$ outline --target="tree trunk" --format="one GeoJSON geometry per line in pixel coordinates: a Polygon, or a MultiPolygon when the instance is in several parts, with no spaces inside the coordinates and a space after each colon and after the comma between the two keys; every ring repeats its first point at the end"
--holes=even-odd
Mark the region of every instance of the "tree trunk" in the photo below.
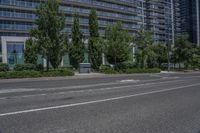
{"type": "Polygon", "coordinates": [[[46,66],[48,66],[46,68],[48,72],[49,70],[49,56],[47,56],[47,62],[46,66]]]}
{"type": "Polygon", "coordinates": [[[117,64],[116,59],[116,53],[115,55],[115,69],[117,64]]]}

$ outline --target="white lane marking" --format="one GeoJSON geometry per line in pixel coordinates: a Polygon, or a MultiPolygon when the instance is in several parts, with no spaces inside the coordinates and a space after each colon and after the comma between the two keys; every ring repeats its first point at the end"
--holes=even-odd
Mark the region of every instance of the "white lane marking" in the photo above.
{"type": "MultiPolygon", "coordinates": [[[[96,84],[84,85],[71,86],[67,87],[63,87],[49,88],[27,88],[29,89],[25,88],[19,88],[13,89],[9,92],[6,88],[6,90],[0,90],[1,91],[3,92],[1,93],[7,93],[20,92],[33,91],[37,90],[38,91],[55,90],[71,89],[78,89],[82,88],[95,87],[101,86],[112,85],[125,84],[128,82],[124,82],[116,81],[116,82],[100,83],[96,84]]],[[[166,79],[164,77],[163,79],[161,75],[160,79],[156,79],[144,80],[142,80],[146,82],[151,81],[158,81],[166,79]]],[[[170,77],[167,79],[177,79],[180,77],[170,77]]],[[[200,76],[193,76],[189,77],[185,77],[188,78],[200,77],[200,76]]],[[[140,82],[140,81],[141,80],[137,81],[140,82]]]]}
{"type": "MultiPolygon", "coordinates": [[[[176,82],[176,83],[180,81],[185,81],[183,80],[177,80],[175,81],[167,81],[161,82],[151,83],[147,83],[135,85],[129,85],[123,86],[109,87],[105,88],[93,89],[84,90],[76,91],[69,91],[72,92],[80,92],[95,91],[101,91],[108,90],[121,89],[122,87],[122,89],[126,88],[135,87],[148,86],[149,87],[151,85],[159,85],[165,83],[169,83],[176,82]]],[[[136,89],[138,88],[133,88],[136,89]]]]}
{"type": "MultiPolygon", "coordinates": [[[[36,97],[48,95],[64,95],[68,93],[84,93],[89,92],[100,91],[111,90],[123,88],[123,89],[131,87],[135,87],[154,85],[158,85],[164,83],[170,83],[183,81],[185,80],[176,80],[172,81],[167,81],[152,83],[147,83],[135,85],[118,86],[114,87],[110,87],[95,89],[90,89],[80,90],[66,91],[68,92],[64,91],[52,93],[44,93],[40,94],[28,95],[19,96],[5,97],[0,98],[0,100],[7,100],[11,99],[24,98],[36,97]]],[[[137,89],[136,87],[135,89],[137,89]]]]}
{"type": "MultiPolygon", "coordinates": [[[[124,82],[116,81],[117,82],[102,83],[97,84],[83,85],[72,86],[66,87],[58,87],[54,88],[56,87],[50,88],[29,88],[30,90],[33,89],[31,90],[42,91],[57,90],[72,89],[79,89],[91,87],[105,86],[108,85],[122,85],[127,83],[128,82],[124,82]]],[[[160,79],[155,79],[147,80],[143,80],[144,82],[157,81],[163,80],[162,78],[160,79]]],[[[17,88],[20,89],[27,89],[25,88],[17,88]]],[[[174,79],[173,77],[169,79],[174,79]]]]}
{"type": "Polygon", "coordinates": [[[0,90],[0,94],[10,93],[19,92],[26,92],[36,90],[34,89],[27,89],[22,88],[18,89],[6,89],[0,90]]]}
{"type": "Polygon", "coordinates": [[[174,78],[170,77],[162,77],[162,79],[177,79],[181,77],[172,77],[174,78]]]}
{"type": "Polygon", "coordinates": [[[136,83],[140,81],[140,80],[126,79],[128,80],[122,80],[120,81],[121,83],[128,82],[136,83]]]}
{"type": "Polygon", "coordinates": [[[42,111],[57,109],[71,107],[85,105],[89,104],[100,103],[104,102],[117,100],[129,98],[134,97],[146,95],[158,93],[167,92],[169,91],[181,89],[190,87],[199,86],[200,84],[199,82],[198,84],[194,84],[190,85],[182,86],[172,88],[161,90],[152,91],[148,92],[141,93],[130,95],[123,96],[110,98],[106,99],[98,100],[91,101],[78,103],[63,105],[57,106],[53,106],[41,108],[25,110],[13,112],[5,113],[0,114],[0,117],[14,115],[26,113],[28,113],[42,111]]]}

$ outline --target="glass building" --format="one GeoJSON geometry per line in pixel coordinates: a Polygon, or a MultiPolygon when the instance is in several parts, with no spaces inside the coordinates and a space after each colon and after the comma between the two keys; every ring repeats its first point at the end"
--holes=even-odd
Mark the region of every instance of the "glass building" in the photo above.
{"type": "MultiPolygon", "coordinates": [[[[70,34],[73,20],[73,15],[75,12],[79,13],[81,29],[84,34],[85,40],[87,40],[89,34],[88,25],[88,19],[89,13],[91,8],[96,8],[98,16],[100,35],[104,36],[106,26],[116,23],[118,21],[122,21],[124,29],[128,30],[131,35],[134,35],[141,27],[145,27],[146,29],[150,29],[153,33],[155,41],[160,42],[158,41],[164,42],[171,41],[173,37],[172,32],[171,1],[172,0],[158,0],[160,1],[152,0],[61,0],[60,6],[60,10],[64,11],[66,18],[66,24],[65,31],[70,34]]],[[[24,47],[23,48],[24,43],[28,36],[29,30],[34,27],[33,21],[38,17],[34,13],[34,9],[47,0],[0,0],[0,35],[1,39],[0,44],[0,61],[13,64],[18,63],[23,63],[23,61],[13,61],[13,59],[23,59],[22,55],[24,47]],[[17,54],[17,57],[14,55],[17,54]]]]}
{"type": "Polygon", "coordinates": [[[198,46],[200,45],[200,28],[199,24],[200,16],[199,17],[200,7],[199,0],[176,0],[178,1],[174,1],[174,8],[175,26],[176,27],[175,30],[176,34],[181,33],[188,33],[192,42],[198,46]]]}
{"type": "Polygon", "coordinates": [[[173,19],[172,14],[172,4],[171,0],[145,0],[144,11],[145,9],[145,22],[146,28],[152,31],[154,35],[154,40],[158,42],[171,42],[173,39],[173,27],[172,23],[173,19]]]}

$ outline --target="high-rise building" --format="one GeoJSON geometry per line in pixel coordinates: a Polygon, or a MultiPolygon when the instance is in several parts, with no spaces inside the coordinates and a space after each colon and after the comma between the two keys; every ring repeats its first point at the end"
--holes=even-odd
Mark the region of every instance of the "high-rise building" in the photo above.
{"type": "MultiPolygon", "coordinates": [[[[91,8],[96,8],[97,12],[99,24],[99,30],[101,35],[104,36],[105,30],[108,25],[111,25],[119,21],[123,22],[123,27],[128,30],[131,35],[133,35],[142,27],[144,27],[151,30],[153,33],[155,41],[167,42],[172,40],[172,25],[171,8],[172,6],[170,0],[61,0],[60,5],[60,10],[64,11],[66,18],[66,24],[65,31],[70,34],[73,20],[73,16],[74,12],[79,13],[81,29],[84,34],[85,39],[87,40],[89,34],[88,25],[88,19],[89,13],[91,8]]],[[[2,59],[2,61],[10,64],[23,63],[23,59],[24,43],[28,36],[29,30],[34,27],[34,21],[37,17],[34,13],[35,8],[47,0],[0,0],[0,58],[0,63],[2,59]],[[19,58],[17,62],[13,60],[14,58],[19,58]],[[13,55],[13,50],[15,53],[15,57],[13,55]]]]}
{"type": "Polygon", "coordinates": [[[145,4],[144,8],[145,12],[145,20],[146,28],[152,31],[154,36],[154,40],[158,42],[168,42],[173,40],[173,29],[172,20],[173,22],[172,15],[172,5],[171,0],[145,0],[145,4]]]}
{"type": "Polygon", "coordinates": [[[188,33],[191,41],[195,44],[200,45],[200,34],[199,17],[199,13],[200,9],[199,0],[174,0],[174,10],[175,26],[175,30],[176,34],[183,33],[188,33]]]}

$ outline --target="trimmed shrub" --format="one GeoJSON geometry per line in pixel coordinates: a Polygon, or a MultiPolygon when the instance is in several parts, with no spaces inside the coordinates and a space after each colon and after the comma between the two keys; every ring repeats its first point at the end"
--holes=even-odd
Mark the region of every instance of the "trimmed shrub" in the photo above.
{"type": "Polygon", "coordinates": [[[132,69],[127,69],[123,72],[127,74],[140,73],[160,73],[161,69],[157,68],[148,69],[136,68],[130,68],[132,69]]]}
{"type": "Polygon", "coordinates": [[[42,72],[38,71],[16,71],[4,72],[0,72],[0,79],[4,79],[19,78],[29,78],[44,77],[51,77],[66,76],[73,76],[74,74],[75,73],[71,70],[65,69],[59,69],[57,70],[51,70],[47,72],[47,71],[42,72]]]}
{"type": "Polygon", "coordinates": [[[19,78],[29,78],[39,77],[43,76],[39,73],[41,72],[35,71],[11,71],[9,72],[0,72],[0,78],[3,79],[19,78]]]}
{"type": "Polygon", "coordinates": [[[44,76],[42,77],[50,77],[63,76],[73,76],[74,74],[74,72],[72,70],[68,69],[58,69],[56,70],[44,71],[40,73],[44,76]]]}
{"type": "Polygon", "coordinates": [[[116,74],[118,72],[113,69],[115,68],[113,68],[108,65],[101,65],[99,69],[101,73],[110,74],[116,74]]]}
{"type": "Polygon", "coordinates": [[[43,64],[39,64],[37,65],[36,66],[36,70],[39,71],[44,71],[44,67],[43,64]]]}
{"type": "Polygon", "coordinates": [[[9,67],[8,64],[4,63],[0,63],[0,72],[4,72],[9,71],[9,67]]]}
{"type": "Polygon", "coordinates": [[[125,61],[127,62],[118,63],[115,68],[117,70],[122,70],[134,68],[136,66],[134,62],[132,61],[125,61]]]}
{"type": "Polygon", "coordinates": [[[26,63],[28,64],[17,64],[14,68],[15,71],[27,71],[36,70],[36,66],[33,64],[26,63]]]}

